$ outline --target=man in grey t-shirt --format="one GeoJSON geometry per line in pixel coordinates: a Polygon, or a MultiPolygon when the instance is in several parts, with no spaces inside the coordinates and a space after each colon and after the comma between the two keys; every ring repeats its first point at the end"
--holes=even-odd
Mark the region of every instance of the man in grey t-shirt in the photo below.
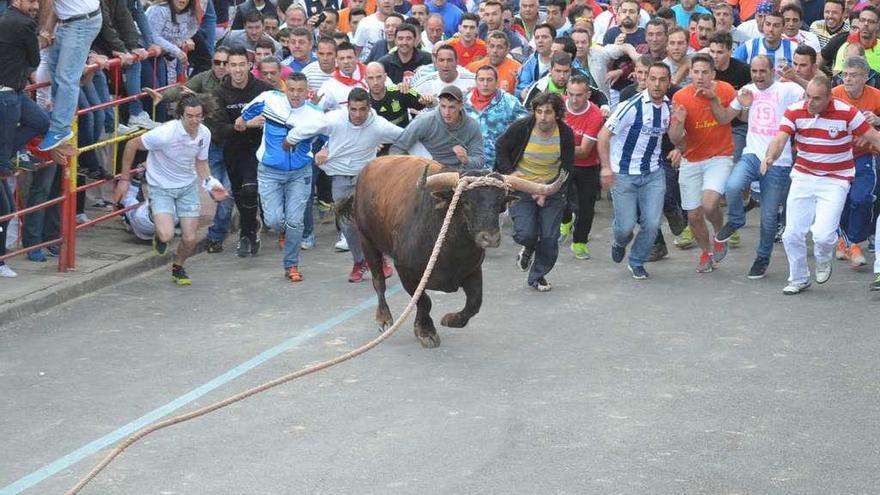
{"type": "Polygon", "coordinates": [[[397,141],[391,146],[390,154],[407,154],[420,142],[435,161],[454,169],[484,169],[484,152],[483,139],[478,122],[464,112],[462,91],[456,86],[448,85],[439,94],[439,108],[435,111],[421,113],[411,122],[397,141]]]}

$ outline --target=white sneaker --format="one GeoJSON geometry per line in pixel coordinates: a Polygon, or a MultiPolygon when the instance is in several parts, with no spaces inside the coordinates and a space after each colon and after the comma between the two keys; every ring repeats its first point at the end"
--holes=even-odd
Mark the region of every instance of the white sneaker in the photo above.
{"type": "Polygon", "coordinates": [[[9,266],[4,263],[0,265],[0,277],[5,278],[13,278],[17,277],[17,273],[12,270],[9,266]]]}
{"type": "Polygon", "coordinates": [[[338,252],[342,252],[349,251],[349,247],[347,241],[344,236],[344,235],[340,233],[340,237],[338,241],[336,242],[334,246],[336,251],[338,252]]]}
{"type": "Polygon", "coordinates": [[[309,250],[314,248],[316,244],[316,239],[313,233],[312,235],[304,238],[301,242],[300,246],[302,250],[309,250]]]}
{"type": "Polygon", "coordinates": [[[831,261],[824,262],[820,262],[816,261],[816,273],[815,277],[818,284],[823,284],[827,282],[830,278],[832,273],[832,265],[831,261]]]}
{"type": "Polygon", "coordinates": [[[117,134],[120,135],[125,135],[130,134],[138,130],[139,128],[134,126],[130,126],[120,123],[117,128],[117,134]]]}
{"type": "Polygon", "coordinates": [[[785,287],[783,289],[783,294],[788,295],[795,295],[800,293],[806,290],[811,285],[809,281],[801,283],[790,283],[785,287]]]}
{"type": "Polygon", "coordinates": [[[128,122],[128,126],[132,126],[140,128],[149,130],[158,127],[160,124],[152,120],[147,112],[143,111],[136,115],[130,116],[128,122]]]}
{"type": "Polygon", "coordinates": [[[82,224],[87,222],[90,220],[88,216],[84,213],[81,213],[76,215],[76,223],[78,224],[82,224]]]}

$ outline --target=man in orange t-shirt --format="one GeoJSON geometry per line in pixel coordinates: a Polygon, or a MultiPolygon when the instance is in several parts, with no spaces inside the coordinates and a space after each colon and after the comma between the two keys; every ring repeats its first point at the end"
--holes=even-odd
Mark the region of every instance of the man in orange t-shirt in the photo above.
{"type": "MultiPolygon", "coordinates": [[[[855,175],[850,187],[841,217],[839,230],[841,235],[838,241],[836,258],[848,260],[853,269],[865,265],[867,261],[859,244],[867,239],[872,229],[874,198],[874,190],[876,181],[875,156],[870,146],[860,146],[854,143],[853,152],[855,167],[855,175]]],[[[832,96],[848,103],[861,111],[870,126],[877,127],[880,123],[880,90],[866,85],[869,66],[864,57],[850,57],[844,61],[842,73],[844,83],[832,89],[832,96]]]]}
{"type": "Polygon", "coordinates": [[[710,252],[710,237],[705,219],[710,220],[716,233],[723,227],[723,214],[720,208],[720,200],[725,190],[727,179],[733,167],[733,146],[732,129],[730,124],[719,125],[715,112],[727,107],[736,96],[736,90],[728,83],[715,80],[716,73],[713,59],[707,54],[700,53],[692,56],[690,74],[692,83],[675,94],[672,99],[673,107],[669,131],[669,137],[676,146],[684,149],[679,172],[679,180],[682,208],[688,211],[689,224],[702,251],[697,272],[702,273],[711,272],[715,263],[719,262],[727,255],[727,244],[715,242],[710,252]]]}
{"type": "Polygon", "coordinates": [[[518,74],[522,65],[512,58],[508,56],[509,50],[509,42],[505,33],[501,31],[491,31],[486,38],[488,56],[472,62],[465,67],[475,74],[479,68],[485,65],[489,65],[495,68],[498,74],[498,88],[516,96],[515,92],[518,74]]]}
{"type": "Polygon", "coordinates": [[[487,51],[485,42],[477,37],[479,19],[475,14],[469,13],[465,13],[462,17],[458,27],[458,35],[447,42],[450,45],[455,49],[458,57],[458,64],[465,67],[475,60],[483,57],[487,55],[487,51]]]}

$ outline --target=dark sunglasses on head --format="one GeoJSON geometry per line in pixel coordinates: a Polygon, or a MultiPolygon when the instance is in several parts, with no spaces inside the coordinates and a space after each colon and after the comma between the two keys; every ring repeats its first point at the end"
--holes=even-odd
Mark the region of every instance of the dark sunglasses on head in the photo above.
{"type": "Polygon", "coordinates": [[[225,66],[229,63],[227,61],[215,60],[213,60],[213,65],[216,66],[225,66]]]}

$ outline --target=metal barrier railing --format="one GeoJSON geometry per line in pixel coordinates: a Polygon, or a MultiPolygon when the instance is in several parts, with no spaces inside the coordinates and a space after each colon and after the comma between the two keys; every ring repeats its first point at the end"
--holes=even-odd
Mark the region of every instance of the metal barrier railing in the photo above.
{"type": "MultiPolygon", "coordinates": [[[[60,196],[30,207],[21,209],[6,215],[0,216],[0,223],[17,218],[25,222],[28,214],[60,204],[60,237],[37,244],[17,249],[0,256],[1,261],[38,249],[51,246],[60,246],[58,261],[58,271],[65,272],[75,268],[76,264],[76,232],[121,215],[142,205],[138,203],[108,213],[78,225],[76,219],[76,209],[77,194],[103,185],[117,178],[116,167],[116,154],[118,150],[114,149],[112,164],[113,178],[98,180],[81,186],[77,185],[78,165],[78,154],[96,150],[102,147],[126,141],[143,134],[145,129],[121,135],[118,134],[119,106],[150,95],[144,92],[122,98],[118,97],[122,61],[119,57],[110,60],[105,64],[88,64],[85,73],[106,68],[113,69],[115,85],[117,89],[117,97],[111,101],[77,110],[72,123],[72,131],[74,135],[71,142],[76,151],[66,162],[58,164],[61,169],[61,187],[60,196]],[[79,148],[78,121],[79,117],[92,112],[101,111],[109,108],[114,108],[114,137],[79,148]]],[[[177,83],[154,89],[160,93],[185,82],[186,64],[177,83]]],[[[135,62],[161,56],[161,50],[148,50],[148,56],[143,59],[134,54],[135,62]]],[[[27,86],[25,90],[32,91],[50,86],[52,82],[43,82],[27,86]]],[[[53,165],[52,161],[39,163],[34,170],[53,165]]],[[[23,169],[18,169],[16,175],[20,174],[23,169]]],[[[143,171],[136,169],[131,172],[143,171]]]]}

